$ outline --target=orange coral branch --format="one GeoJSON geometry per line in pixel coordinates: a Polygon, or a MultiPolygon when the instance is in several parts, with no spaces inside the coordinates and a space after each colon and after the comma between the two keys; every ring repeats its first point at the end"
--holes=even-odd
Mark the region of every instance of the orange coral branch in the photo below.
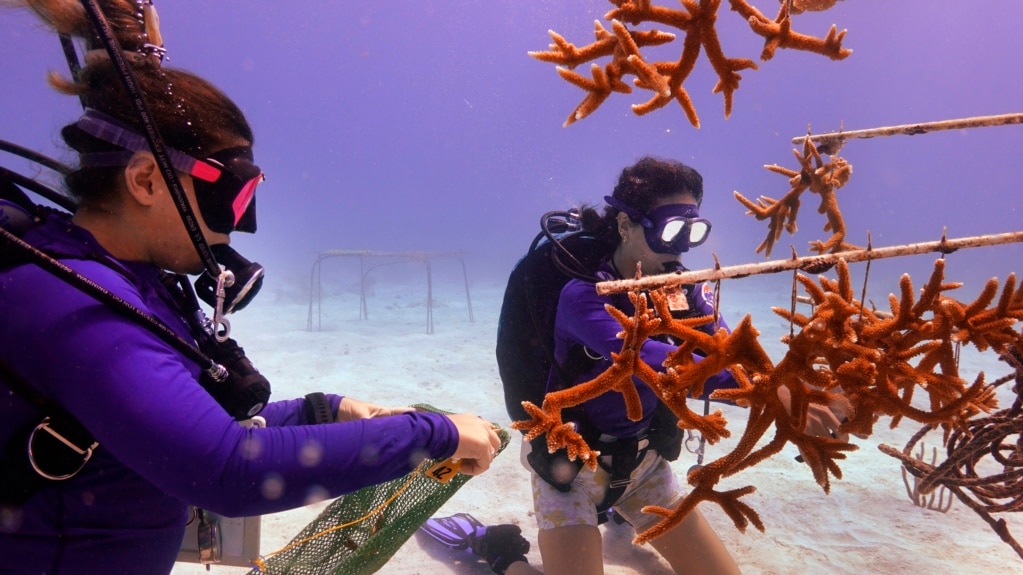
{"type": "Polygon", "coordinates": [[[833,155],[826,163],[809,135],[804,139],[802,154],[793,150],[801,169],[797,171],[769,164],[765,168],[788,178],[791,188],[779,201],[762,195],[755,204],[737,191],[733,192],[736,199],[748,209],[747,213],[759,220],[769,220],[767,237],[756,249],[757,254],[763,251],[768,258],[775,243],[781,236],[783,229],[793,235],[797,229],[796,220],[802,193],[808,190],[820,196],[821,201],[818,212],[826,215],[827,221],[823,230],[832,232],[832,236],[826,241],[811,241],[811,250],[819,254],[832,253],[860,248],[845,242],[846,229],[834,191],[847,183],[852,173],[852,166],[842,158],[833,155]]]}
{"type": "MultiPolygon", "coordinates": [[[[595,41],[579,48],[553,31],[548,31],[553,41],[548,51],[532,51],[527,54],[540,60],[572,68],[580,64],[611,56],[613,60],[604,67],[611,85],[622,83],[622,77],[627,74],[636,75],[635,86],[655,92],[647,102],[631,106],[635,114],[641,115],[663,107],[673,99],[679,102],[692,125],[699,128],[699,119],[683,84],[693,69],[701,51],[705,49],[708,60],[719,77],[712,93],[722,93],[725,118],[730,117],[735,92],[738,88],[742,69],[757,69],[756,63],[746,58],[731,58],[726,56],[716,29],[717,16],[722,0],[679,0],[686,10],[681,10],[655,5],[649,0],[609,0],[616,6],[605,15],[605,19],[612,22],[613,35],[597,21],[595,25],[595,41]],[[641,47],[666,43],[675,40],[675,34],[653,30],[630,30],[626,25],[638,26],[646,23],[654,23],[672,27],[686,34],[678,60],[653,62],[646,59],[640,51],[641,47]]],[[[846,58],[852,51],[841,46],[846,31],[838,32],[834,25],[823,39],[793,31],[786,1],[776,18],[772,20],[743,0],[730,0],[731,9],[747,20],[752,31],[766,39],[761,59],[767,61],[779,47],[814,52],[836,60],[846,58]]],[[[564,125],[568,125],[591,113],[604,102],[611,91],[597,91],[598,87],[572,82],[589,93],[564,125]]]]}
{"type": "Polygon", "coordinates": [[[720,412],[703,417],[687,407],[687,399],[701,395],[705,379],[721,369],[731,369],[739,385],[736,389],[718,391],[711,397],[750,407],[744,431],[733,451],[690,473],[688,480],[694,487],[674,509],[651,507],[645,510],[662,517],[655,526],[637,536],[637,543],[650,540],[678,524],[700,501],[718,503],[741,531],[750,523],[763,530],[758,514],[738,498],[755,490],[750,486],[724,493],[713,490],[721,479],[753,466],[780,451],[788,442],[797,446],[819,485],[828,493],[831,477],[843,477],[838,461],[857,446],[837,439],[807,435],[804,430],[810,405],[825,405],[844,395],[852,408],[840,431],[869,435],[880,416],[891,416],[893,426],[903,417],[953,430],[964,429],[970,419],[997,407],[994,394],[981,375],[970,386],[960,377],[951,342],[954,334],[967,334],[974,345],[990,345],[1000,353],[1010,349],[1023,349],[1023,334],[1013,328],[1023,319],[1023,292],[1010,275],[998,296],[997,281],[988,284],[971,304],[965,305],[944,294],[959,285],[944,282],[944,260],[939,259],[918,301],[908,275],[900,281],[901,298],[891,298],[893,316],[884,318],[855,300],[847,264],[839,258],[836,279],[821,277],[816,283],[801,275],[799,280],[816,306],[809,317],[781,309],[774,310],[801,329],[785,339],[789,350],[775,366],[757,340],[758,333],[747,315],[730,335],[723,330],[710,335],[694,328],[712,318],[672,319],[664,290],[649,291],[649,300],[638,292],[628,294],[636,312],[630,317],[609,306],[608,310],[623,327],[621,352],[613,355],[614,365],[594,380],[548,395],[542,408],[523,403],[532,420],[512,423],[515,428],[527,431],[527,440],[547,432],[549,449],[568,448],[570,457],[580,457],[593,468],[596,455],[572,427],[562,422],[560,411],[612,390],[624,394],[629,418],[641,417],[634,377],[643,382],[679,417],[680,428],[699,429],[712,442],[730,433],[720,412]],[[666,360],[663,373],[643,363],[637,350],[648,337],[666,333],[683,342],[666,360]],[[911,404],[916,391],[928,394],[928,410],[911,404]],[[691,358],[694,348],[706,355],[698,364],[691,358]],[[773,436],[763,447],[756,446],[773,427],[773,436]],[[788,410],[781,398],[789,395],[788,410]]]}
{"type": "Polygon", "coordinates": [[[787,2],[783,2],[776,18],[772,21],[743,0],[731,0],[732,8],[744,15],[748,14],[747,19],[751,29],[766,40],[761,59],[765,61],[771,59],[778,47],[795,49],[817,53],[835,60],[840,60],[850,56],[853,51],[840,46],[847,31],[838,32],[836,26],[832,25],[827,34],[823,39],[794,32],[791,28],[791,20],[787,2]]]}

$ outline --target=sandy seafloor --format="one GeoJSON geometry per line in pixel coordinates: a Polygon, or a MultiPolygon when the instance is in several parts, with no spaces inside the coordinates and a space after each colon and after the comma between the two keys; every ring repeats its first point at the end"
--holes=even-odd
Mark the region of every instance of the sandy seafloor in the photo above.
{"type": "MultiPolygon", "coordinates": [[[[422,402],[457,411],[471,411],[504,425],[508,423],[494,356],[497,321],[504,283],[471,281],[472,323],[469,318],[461,275],[452,281],[434,272],[434,334],[426,334],[425,280],[410,276],[396,283],[375,282],[367,296],[369,319],[359,320],[358,280],[325,283],[320,331],[307,331],[308,280],[271,282],[252,306],[233,317],[234,334],[257,367],[271,379],[276,399],[294,397],[318,390],[336,392],[382,404],[405,405],[422,402]]],[[[973,511],[957,500],[946,514],[914,506],[906,494],[899,463],[876,448],[883,443],[901,448],[922,425],[906,420],[892,431],[884,417],[868,440],[854,440],[860,447],[841,463],[843,479],[833,480],[830,496],[815,483],[807,467],[794,461],[794,446],[719,485],[725,489],[754,484],[758,491],[742,499],[758,511],[767,530],[739,532],[720,508],[705,503],[700,508],[729,547],[745,574],[988,574],[1023,573],[1023,560],[973,511]]],[[[438,513],[470,512],[485,523],[517,523],[533,545],[528,557],[533,565],[540,566],[528,478],[519,461],[520,436],[514,431],[512,443],[486,474],[472,479],[438,513]]],[[[721,311],[732,326],[748,311],[762,334],[762,343],[777,363],[783,353],[778,338],[789,326],[769,310],[772,305],[788,306],[787,279],[750,279],[723,285],[721,311]]],[[[487,565],[461,554],[453,555],[420,533],[409,540],[379,574],[490,574],[487,565]]],[[[603,528],[607,575],[670,574],[672,570],[647,546],[633,546],[630,527],[615,525],[603,528]]],[[[327,502],[262,518],[261,552],[267,554],[282,547],[323,509],[327,502]]],[[[979,370],[987,371],[989,381],[1008,372],[992,354],[963,353],[961,372],[971,382],[979,370]]],[[[707,448],[707,460],[724,455],[733,446],[746,420],[742,409],[724,406],[733,437],[707,448]]],[[[1014,537],[1023,538],[1023,516],[1001,513],[1014,537]]],[[[178,575],[206,573],[201,565],[179,563],[173,572],[178,575]]],[[[695,456],[685,452],[675,465],[681,475],[695,462],[695,456]]],[[[212,573],[245,573],[244,567],[213,566],[212,573]]],[[[1011,390],[999,393],[1004,408],[1012,400],[1011,390]]],[[[975,291],[965,291],[959,299],[973,299],[975,291]]],[[[933,434],[924,439],[930,445],[940,440],[933,434]]]]}

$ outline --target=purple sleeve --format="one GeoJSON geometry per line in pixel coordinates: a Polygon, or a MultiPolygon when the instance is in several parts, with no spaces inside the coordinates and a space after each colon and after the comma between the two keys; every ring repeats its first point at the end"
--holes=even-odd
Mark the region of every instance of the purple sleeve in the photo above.
{"type": "MultiPolygon", "coordinates": [[[[425,457],[444,458],[453,454],[458,442],[457,430],[451,420],[438,414],[412,413],[368,420],[305,426],[300,400],[271,403],[264,411],[271,427],[247,430],[234,421],[198,383],[198,368],[151,333],[35,267],[14,271],[25,276],[0,293],[11,301],[42,301],[46,305],[4,306],[11,314],[0,327],[0,345],[10,346],[8,356],[25,379],[38,385],[40,391],[58,401],[90,430],[105,451],[146,480],[179,499],[228,516],[267,514],[303,505],[313,497],[333,497],[405,475],[425,457]]],[[[95,262],[73,262],[136,305],[166,317],[157,300],[138,294],[120,275],[95,262]]],[[[335,408],[341,397],[330,398],[335,408]]]]}
{"type": "MultiPolygon", "coordinates": [[[[305,412],[305,398],[277,401],[268,404],[260,414],[267,422],[267,427],[278,427],[292,425],[303,425],[316,423],[307,420],[305,412]]],[[[336,416],[343,396],[327,393],[326,397],[330,408],[330,412],[336,416]]]]}
{"type": "MultiPolygon", "coordinates": [[[[607,311],[605,306],[612,304],[611,298],[597,294],[594,284],[577,280],[572,280],[566,284],[561,293],[556,314],[556,336],[562,340],[557,347],[559,361],[563,361],[567,354],[569,344],[578,343],[606,358],[610,358],[612,352],[620,352],[623,341],[617,337],[623,327],[607,311]]],[[[650,365],[659,366],[672,346],[649,340],[643,347],[641,354],[645,362],[649,356],[654,360],[650,365]],[[660,353],[660,361],[655,359],[660,353]]],[[[629,314],[631,310],[623,310],[629,314]]]]}
{"type": "MultiPolygon", "coordinates": [[[[582,281],[573,280],[563,289],[557,310],[557,323],[559,334],[567,340],[577,342],[608,359],[612,352],[621,351],[622,341],[616,336],[623,328],[605,309],[605,304],[614,304],[610,297],[600,296],[593,285],[582,281]]],[[[668,354],[675,350],[677,346],[657,340],[649,339],[643,344],[640,353],[642,360],[656,370],[663,371],[663,364],[668,354]]],[[[729,371],[723,369],[705,382],[705,395],[720,389],[736,388],[737,384],[729,371]]],[[[558,360],[564,360],[567,346],[562,345],[558,360]]],[[[702,306],[707,307],[707,302],[697,297],[702,306]]],[[[631,314],[633,310],[630,305],[624,312],[631,314]]],[[[698,362],[703,359],[694,353],[694,359],[698,362]]],[[[713,304],[710,305],[708,314],[713,312],[713,304]]],[[[723,319],[718,325],[724,325],[723,319]]],[[[620,301],[619,307],[624,307],[620,301]]]]}

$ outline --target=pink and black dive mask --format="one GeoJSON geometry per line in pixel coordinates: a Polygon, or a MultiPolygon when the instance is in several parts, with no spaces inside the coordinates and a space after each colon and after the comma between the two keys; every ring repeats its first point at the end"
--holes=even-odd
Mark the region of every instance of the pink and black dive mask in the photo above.
{"type": "Polygon", "coordinates": [[[658,207],[645,214],[618,199],[611,196],[603,197],[608,205],[628,215],[631,220],[643,226],[645,239],[651,250],[658,253],[679,255],[705,242],[709,235],[711,224],[708,220],[699,217],[698,205],[692,204],[670,204],[658,207]]]}
{"type": "Polygon", "coordinates": [[[222,233],[229,233],[235,231],[254,233],[256,229],[255,192],[257,185],[265,179],[261,169],[253,163],[253,155],[250,147],[242,146],[222,150],[210,155],[204,162],[218,168],[220,172],[216,178],[211,180],[193,176],[193,181],[196,193],[197,204],[204,220],[211,230],[222,233]]]}
{"type": "MultiPolygon", "coordinates": [[[[254,164],[251,148],[246,146],[222,149],[202,161],[173,148],[166,148],[166,153],[175,169],[192,177],[199,211],[208,228],[213,231],[226,234],[236,231],[252,233],[256,232],[255,189],[265,178],[259,167],[254,164]]],[[[125,166],[136,151],[150,150],[144,137],[116,119],[93,109],[87,109],[76,125],[87,134],[119,147],[125,151],[82,154],[81,159],[82,167],[125,166]]],[[[222,309],[225,314],[242,309],[255,297],[261,287],[264,271],[260,264],[247,260],[226,244],[217,244],[209,247],[218,263],[234,274],[234,283],[226,288],[222,309]]],[[[218,295],[217,279],[204,273],[195,282],[197,295],[212,307],[217,307],[218,295]]]]}
{"type": "MultiPolygon", "coordinates": [[[[226,234],[236,231],[252,233],[256,231],[255,192],[257,185],[265,179],[261,170],[254,164],[251,148],[244,146],[220,150],[201,161],[183,152],[170,148],[165,149],[174,168],[193,177],[196,199],[200,213],[207,226],[213,231],[226,234]]],[[[149,146],[144,137],[116,119],[93,109],[87,109],[76,126],[92,136],[124,149],[126,151],[83,154],[81,159],[83,167],[118,166],[125,165],[135,152],[148,150],[149,146]]]]}

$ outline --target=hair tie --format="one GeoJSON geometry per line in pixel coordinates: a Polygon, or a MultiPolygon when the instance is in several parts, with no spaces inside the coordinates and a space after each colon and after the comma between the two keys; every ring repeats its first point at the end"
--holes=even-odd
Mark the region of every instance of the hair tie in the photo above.
{"type": "MultiPolygon", "coordinates": [[[[145,63],[152,63],[159,67],[162,59],[158,56],[153,56],[143,53],[141,50],[134,52],[125,51],[123,54],[124,59],[135,66],[141,65],[145,63]]],[[[110,60],[110,56],[104,48],[99,48],[86,51],[83,56],[85,65],[90,66],[110,60]]]]}
{"type": "MultiPolygon", "coordinates": [[[[124,51],[123,56],[125,60],[136,66],[149,63],[157,67],[161,66],[167,52],[163,45],[163,40],[159,25],[159,17],[152,0],[135,0],[139,10],[140,24],[143,29],[143,36],[145,40],[135,51],[124,51]]],[[[84,60],[86,65],[93,65],[111,59],[105,49],[99,48],[85,51],[84,60]]]]}
{"type": "Polygon", "coordinates": [[[137,0],[141,8],[142,20],[148,41],[139,48],[139,52],[148,57],[155,57],[159,63],[162,63],[167,51],[164,47],[164,43],[159,26],[159,17],[155,6],[151,0],[137,0]]]}

